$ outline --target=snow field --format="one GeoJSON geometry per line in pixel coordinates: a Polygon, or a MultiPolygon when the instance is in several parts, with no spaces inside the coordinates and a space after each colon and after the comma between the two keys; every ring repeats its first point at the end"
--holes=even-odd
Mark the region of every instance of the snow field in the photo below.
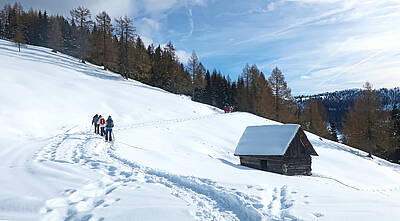
{"type": "Polygon", "coordinates": [[[313,158],[313,176],[284,176],[239,166],[239,159],[232,154],[246,126],[278,123],[247,113],[224,114],[214,107],[193,102],[188,97],[176,95],[133,81],[125,81],[118,75],[91,64],[82,64],[77,59],[61,54],[52,53],[50,49],[30,46],[18,53],[12,43],[0,40],[0,65],[1,69],[0,94],[0,125],[7,125],[0,137],[0,219],[19,220],[279,220],[395,220],[400,218],[400,213],[396,213],[400,205],[400,167],[377,158],[372,159],[364,158],[366,154],[347,146],[329,141],[309,133],[307,135],[319,155],[313,158]],[[96,113],[112,116],[116,126],[114,132],[116,140],[110,143],[104,142],[103,138],[93,133],[90,127],[91,117],[96,113]]]}

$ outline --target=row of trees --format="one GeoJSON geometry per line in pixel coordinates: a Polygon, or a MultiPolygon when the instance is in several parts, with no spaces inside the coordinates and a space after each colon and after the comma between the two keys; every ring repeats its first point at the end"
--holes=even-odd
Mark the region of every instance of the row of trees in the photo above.
{"type": "Polygon", "coordinates": [[[222,108],[226,104],[234,105],[237,110],[249,112],[274,120],[287,123],[301,123],[305,129],[326,138],[338,141],[337,132],[334,122],[328,123],[326,113],[320,99],[309,99],[304,106],[299,106],[291,95],[291,91],[287,84],[284,75],[278,67],[275,67],[267,79],[264,73],[260,71],[256,65],[246,65],[236,81],[231,81],[229,77],[227,78],[215,70],[211,73],[203,68],[194,51],[188,62],[188,67],[194,80],[193,96],[194,100],[222,108]]]}
{"type": "Polygon", "coordinates": [[[153,45],[145,46],[141,38],[135,33],[134,20],[125,15],[112,20],[105,10],[93,18],[89,9],[82,7],[73,8],[70,12],[70,19],[59,16],[48,15],[46,11],[39,11],[31,9],[26,12],[18,2],[13,5],[6,4],[0,12],[0,38],[12,40],[17,44],[19,49],[25,44],[37,45],[52,48],[55,52],[59,51],[79,58],[82,62],[89,61],[94,64],[101,65],[106,69],[119,73],[124,77],[134,79],[175,93],[190,94],[192,90],[192,80],[189,73],[177,57],[172,42],[164,46],[158,45],[157,47],[153,45]]]}
{"type": "Polygon", "coordinates": [[[194,100],[216,106],[221,108],[226,104],[234,105],[237,110],[246,111],[275,120],[284,122],[301,123],[309,130],[318,134],[327,134],[326,127],[322,127],[321,117],[315,119],[316,111],[323,113],[319,106],[313,103],[307,104],[304,110],[296,105],[282,73],[277,67],[273,69],[271,75],[267,77],[254,65],[246,65],[236,82],[215,70],[211,72],[205,68],[194,51],[186,67],[178,61],[173,44],[169,43],[163,47],[150,45],[146,48],[140,37],[136,34],[132,19],[125,16],[112,20],[108,14],[104,11],[96,15],[93,21],[90,10],[81,6],[70,11],[70,18],[49,15],[45,12],[30,9],[26,13],[18,2],[13,5],[6,4],[0,14],[0,37],[14,41],[20,46],[26,43],[36,45],[48,47],[79,58],[82,62],[89,61],[95,64],[101,65],[105,68],[119,73],[126,78],[134,79],[166,90],[175,93],[190,95],[194,100]]]}

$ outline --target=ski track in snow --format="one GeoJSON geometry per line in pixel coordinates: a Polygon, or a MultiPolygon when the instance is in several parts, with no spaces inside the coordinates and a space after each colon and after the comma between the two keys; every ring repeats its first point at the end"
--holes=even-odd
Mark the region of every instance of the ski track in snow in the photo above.
{"type": "MultiPolygon", "coordinates": [[[[169,189],[172,195],[186,202],[195,208],[194,219],[199,220],[299,220],[295,217],[290,215],[289,211],[294,202],[288,199],[287,187],[276,188],[273,199],[268,207],[262,205],[260,197],[238,191],[234,188],[225,187],[209,179],[178,175],[140,165],[116,155],[114,151],[118,146],[118,142],[104,143],[103,138],[90,132],[81,131],[72,133],[73,127],[64,133],[54,136],[49,143],[34,157],[37,162],[49,161],[61,163],[77,164],[96,171],[105,175],[102,179],[90,182],[78,189],[66,189],[57,197],[47,200],[40,212],[43,216],[43,220],[102,220],[102,217],[96,217],[95,210],[109,206],[123,199],[112,197],[112,192],[121,186],[147,184],[160,184],[169,189]]],[[[177,123],[187,121],[204,119],[218,116],[219,114],[172,120],[160,120],[152,122],[132,124],[121,127],[120,130],[164,124],[177,123]]]]}
{"type": "MultiPolygon", "coordinates": [[[[375,188],[371,189],[367,188],[363,188],[358,186],[346,184],[347,183],[336,178],[331,177],[316,173],[313,173],[311,177],[315,177],[325,179],[331,180],[339,184],[344,186],[358,191],[373,192],[381,192],[381,193],[400,190],[400,186],[396,186],[391,188],[375,188]]],[[[342,144],[336,143],[336,145],[333,145],[332,142],[326,142],[326,139],[320,138],[322,139],[314,140],[312,141],[313,145],[318,145],[347,152],[351,154],[355,155],[363,159],[368,158],[366,153],[360,150],[354,149],[355,148],[350,148],[342,144]]],[[[369,159],[379,165],[382,165],[389,168],[398,173],[400,173],[400,172],[399,168],[391,163],[377,157],[372,158],[374,159],[369,159]]]]}

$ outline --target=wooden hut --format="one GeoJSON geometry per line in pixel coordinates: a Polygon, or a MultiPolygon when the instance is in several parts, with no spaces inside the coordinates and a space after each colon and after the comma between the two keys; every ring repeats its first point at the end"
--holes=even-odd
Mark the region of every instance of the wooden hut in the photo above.
{"type": "Polygon", "coordinates": [[[298,124],[285,124],[283,125],[274,125],[252,126],[247,127],[242,136],[236,148],[234,155],[239,156],[241,165],[262,170],[288,175],[311,175],[311,155],[318,156],[318,155],[309,141],[304,132],[298,124]]]}

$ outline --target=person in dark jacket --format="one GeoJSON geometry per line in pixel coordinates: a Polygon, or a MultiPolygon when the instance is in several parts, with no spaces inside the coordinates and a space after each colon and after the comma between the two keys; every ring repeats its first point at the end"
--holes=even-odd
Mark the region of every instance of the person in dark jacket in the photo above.
{"type": "Polygon", "coordinates": [[[99,132],[99,127],[98,123],[99,117],[97,113],[93,118],[92,121],[92,125],[94,125],[94,132],[98,134],[99,132]]]}
{"type": "Polygon", "coordinates": [[[106,127],[105,140],[108,141],[112,141],[112,129],[114,126],[113,120],[112,119],[110,115],[106,121],[106,127]]]}

